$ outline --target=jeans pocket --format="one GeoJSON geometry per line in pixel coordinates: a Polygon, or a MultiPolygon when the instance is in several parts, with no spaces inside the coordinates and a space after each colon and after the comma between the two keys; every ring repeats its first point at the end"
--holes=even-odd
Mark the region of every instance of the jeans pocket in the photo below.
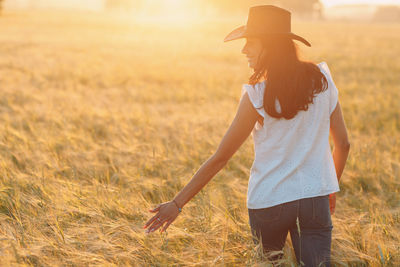
{"type": "Polygon", "coordinates": [[[332,226],[331,215],[330,210],[329,197],[327,194],[326,196],[322,196],[316,197],[313,198],[313,213],[312,222],[321,227],[327,227],[332,226]]]}
{"type": "Polygon", "coordinates": [[[277,221],[280,219],[281,214],[283,207],[283,205],[277,205],[275,206],[266,208],[258,209],[249,209],[249,214],[257,221],[263,223],[277,221]]]}

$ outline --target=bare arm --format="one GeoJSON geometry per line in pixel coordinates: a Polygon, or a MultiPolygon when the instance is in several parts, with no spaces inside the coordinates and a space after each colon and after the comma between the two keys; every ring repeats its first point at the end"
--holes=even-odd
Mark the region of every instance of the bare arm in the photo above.
{"type": "Polygon", "coordinates": [[[177,203],[179,207],[182,207],[189,201],[214,177],[226,164],[247,138],[251,132],[259,115],[251,103],[247,93],[245,93],[241,99],[236,115],[214,154],[203,164],[195,174],[187,185],[176,195],[174,199],[177,203]]]}
{"type": "Polygon", "coordinates": [[[333,138],[334,145],[333,154],[333,158],[337,175],[338,182],[339,181],[344,169],[347,159],[350,147],[350,142],[349,142],[346,128],[342,113],[341,108],[339,100],[335,109],[332,113],[330,119],[330,132],[333,138]]]}

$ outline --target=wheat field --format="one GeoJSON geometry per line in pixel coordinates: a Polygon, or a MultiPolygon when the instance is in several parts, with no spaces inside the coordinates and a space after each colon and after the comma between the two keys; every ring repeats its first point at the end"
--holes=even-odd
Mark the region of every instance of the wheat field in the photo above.
{"type": "MultiPolygon", "coordinates": [[[[127,16],[78,12],[8,11],[0,16],[0,266],[269,266],[260,253],[260,248],[253,245],[246,206],[247,181],[253,158],[253,142],[250,136],[221,172],[190,201],[165,233],[144,234],[143,224],[154,215],[147,210],[172,199],[184,186],[200,166],[214,152],[235,114],[242,86],[251,74],[244,56],[239,53],[244,40],[227,43],[222,41],[227,32],[244,22],[243,18],[204,20],[182,25],[139,21],[127,16]]],[[[337,195],[336,211],[333,216],[332,265],[337,266],[400,266],[400,24],[384,24],[293,21],[293,31],[309,40],[314,47],[300,46],[303,57],[316,62],[327,61],[337,87],[352,147],[337,195]]],[[[296,266],[289,236],[285,246],[284,266],[296,266]]]]}

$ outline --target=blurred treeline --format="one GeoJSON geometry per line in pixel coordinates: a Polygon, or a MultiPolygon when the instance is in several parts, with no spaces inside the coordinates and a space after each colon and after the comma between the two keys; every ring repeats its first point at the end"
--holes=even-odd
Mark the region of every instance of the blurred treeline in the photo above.
{"type": "Polygon", "coordinates": [[[376,11],[373,18],[376,21],[384,21],[391,22],[395,21],[399,22],[400,20],[400,7],[398,6],[380,6],[376,11]]]}
{"type": "MultiPolygon", "coordinates": [[[[241,13],[243,12],[247,13],[249,7],[254,5],[273,4],[287,9],[297,16],[307,16],[314,15],[321,16],[323,7],[322,3],[318,0],[266,0],[261,1],[259,0],[237,0],[233,1],[229,0],[221,0],[217,1],[209,0],[185,0],[182,4],[195,6],[201,9],[212,9],[220,13],[241,13]]],[[[138,10],[147,8],[150,6],[155,9],[157,9],[157,5],[162,6],[164,2],[160,1],[138,0],[105,0],[105,5],[106,9],[134,9],[138,10]]],[[[166,4],[168,4],[167,0],[166,4]]]]}

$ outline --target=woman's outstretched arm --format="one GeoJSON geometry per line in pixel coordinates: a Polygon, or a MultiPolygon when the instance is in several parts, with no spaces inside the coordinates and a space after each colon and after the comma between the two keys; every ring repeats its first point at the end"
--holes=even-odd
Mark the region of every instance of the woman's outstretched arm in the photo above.
{"type": "Polygon", "coordinates": [[[251,132],[259,115],[251,103],[247,93],[242,96],[236,115],[214,154],[203,164],[195,174],[187,185],[178,193],[174,199],[181,207],[185,205],[192,198],[222,169],[247,138],[251,132]]]}
{"type": "Polygon", "coordinates": [[[176,205],[181,208],[188,202],[214,177],[226,164],[247,138],[250,134],[256,122],[260,115],[259,115],[250,101],[248,94],[246,92],[241,98],[237,112],[230,126],[225,134],[216,151],[198,170],[186,186],[175,196],[174,200],[160,205],[156,208],[150,211],[154,212],[158,211],[159,212],[147,222],[144,228],[153,222],[155,223],[147,230],[149,231],[153,231],[162,226],[163,222],[167,222],[167,223],[162,230],[163,232],[169,225],[179,214],[176,205]],[[158,217],[165,218],[162,223],[156,221],[158,217]]]}

